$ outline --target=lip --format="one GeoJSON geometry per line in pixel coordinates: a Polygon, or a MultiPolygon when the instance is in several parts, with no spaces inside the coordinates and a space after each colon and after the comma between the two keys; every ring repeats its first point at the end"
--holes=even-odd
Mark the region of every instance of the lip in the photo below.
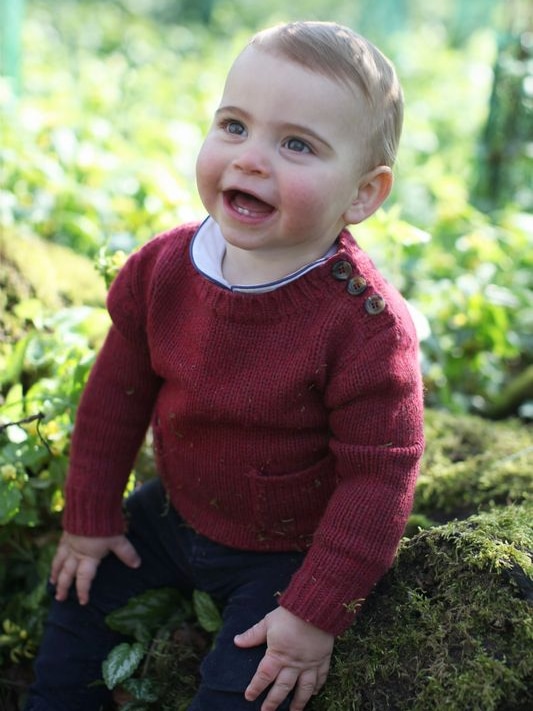
{"type": "Polygon", "coordinates": [[[273,205],[256,192],[238,187],[230,187],[222,190],[223,202],[226,212],[230,214],[232,218],[250,225],[255,224],[262,224],[269,220],[276,211],[275,205],[273,205]]]}

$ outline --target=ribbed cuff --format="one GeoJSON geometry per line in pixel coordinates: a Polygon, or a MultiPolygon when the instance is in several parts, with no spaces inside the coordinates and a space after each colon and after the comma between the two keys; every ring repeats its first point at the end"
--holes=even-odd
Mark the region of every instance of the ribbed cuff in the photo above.
{"type": "MultiPolygon", "coordinates": [[[[340,635],[353,623],[356,613],[363,601],[363,598],[346,601],[338,598],[343,595],[334,589],[326,588],[323,579],[319,581],[315,576],[307,574],[301,569],[294,576],[289,587],[279,598],[279,603],[295,615],[319,628],[336,636],[340,635]]],[[[359,586],[353,585],[354,589],[359,586]]]]}
{"type": "Polygon", "coordinates": [[[125,522],[122,510],[122,496],[106,497],[102,495],[102,491],[84,490],[77,489],[67,484],[66,491],[66,503],[62,522],[65,530],[75,535],[102,537],[117,535],[124,533],[125,529],[125,522]]]}

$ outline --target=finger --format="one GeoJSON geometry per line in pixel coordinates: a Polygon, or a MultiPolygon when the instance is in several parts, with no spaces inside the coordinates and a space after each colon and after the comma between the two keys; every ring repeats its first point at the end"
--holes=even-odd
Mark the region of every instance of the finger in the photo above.
{"type": "Polygon", "coordinates": [[[76,574],[76,590],[79,602],[82,605],[88,604],[89,598],[89,591],[97,570],[99,561],[88,557],[81,560],[78,566],[76,574]]]}
{"type": "Polygon", "coordinates": [[[60,544],[54,556],[51,567],[50,582],[55,585],[57,581],[59,574],[68,556],[68,553],[65,547],[60,544]]]}
{"type": "Polygon", "coordinates": [[[265,643],[267,636],[267,624],[264,618],[262,620],[241,634],[235,636],[234,642],[237,646],[245,648],[257,646],[265,643]]]}
{"type": "Polygon", "coordinates": [[[282,662],[267,654],[263,658],[259,664],[256,671],[245,692],[245,698],[250,701],[254,700],[269,686],[275,681],[282,668],[282,662]]]}
{"type": "Polygon", "coordinates": [[[290,706],[290,711],[303,711],[311,696],[315,693],[317,685],[317,674],[316,670],[308,670],[303,672],[298,679],[294,696],[290,706]]]}
{"type": "Polygon", "coordinates": [[[316,681],[314,693],[317,695],[326,682],[328,676],[330,665],[328,659],[328,663],[322,667],[319,668],[316,681]]]}
{"type": "Polygon", "coordinates": [[[69,590],[76,576],[77,564],[77,560],[73,557],[67,557],[57,575],[56,590],[55,599],[59,601],[63,601],[67,598],[69,590]]]}
{"type": "Polygon", "coordinates": [[[293,689],[298,681],[298,669],[285,667],[279,674],[274,683],[261,707],[261,711],[275,711],[286,698],[293,689]]]}
{"type": "Polygon", "coordinates": [[[111,548],[112,552],[127,566],[133,568],[138,568],[141,564],[141,559],[136,550],[129,540],[124,536],[122,536],[116,545],[111,548]]]}

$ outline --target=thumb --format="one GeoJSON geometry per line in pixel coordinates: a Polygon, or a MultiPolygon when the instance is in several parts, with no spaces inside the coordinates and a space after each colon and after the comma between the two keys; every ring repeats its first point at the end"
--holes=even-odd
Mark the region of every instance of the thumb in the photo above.
{"type": "Polygon", "coordinates": [[[238,646],[243,648],[254,647],[262,644],[267,641],[267,624],[264,618],[262,620],[242,633],[235,636],[234,639],[234,643],[238,646]]]}
{"type": "Polygon", "coordinates": [[[133,568],[138,568],[141,564],[141,559],[136,550],[128,539],[123,535],[111,548],[112,552],[127,566],[133,568]]]}

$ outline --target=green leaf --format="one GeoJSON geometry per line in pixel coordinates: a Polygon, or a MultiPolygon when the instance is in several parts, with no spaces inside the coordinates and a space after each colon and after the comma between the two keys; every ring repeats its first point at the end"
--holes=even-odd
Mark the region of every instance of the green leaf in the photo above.
{"type": "Polygon", "coordinates": [[[193,604],[195,613],[197,617],[198,621],[202,628],[208,632],[217,632],[220,628],[222,624],[222,619],[218,609],[210,596],[206,593],[201,591],[195,590],[193,593],[193,604]]]}
{"type": "Polygon", "coordinates": [[[43,444],[40,441],[38,444],[32,445],[26,444],[19,449],[20,453],[20,457],[26,469],[34,473],[38,472],[46,465],[50,458],[50,454],[43,444]]]}
{"type": "Polygon", "coordinates": [[[106,617],[106,623],[111,629],[133,637],[138,640],[148,642],[156,631],[160,627],[176,614],[183,605],[183,601],[179,591],[171,588],[164,588],[155,590],[150,590],[129,600],[125,606],[113,612],[106,617]]]}
{"type": "Polygon", "coordinates": [[[27,335],[20,339],[9,356],[3,369],[0,370],[0,383],[16,383],[19,379],[23,370],[26,351],[30,338],[31,337],[27,335]]]}
{"type": "Polygon", "coordinates": [[[113,689],[119,684],[123,682],[130,677],[137,669],[146,652],[145,646],[137,642],[132,644],[124,643],[120,644],[113,648],[103,663],[102,669],[104,681],[108,689],[113,689]]]}
{"type": "Polygon", "coordinates": [[[124,690],[132,695],[135,700],[152,703],[158,701],[159,695],[157,692],[153,680],[146,678],[148,679],[126,679],[123,685],[124,690]]]}
{"type": "Polygon", "coordinates": [[[36,298],[29,298],[20,302],[14,306],[13,310],[17,317],[22,321],[30,321],[38,328],[42,328],[43,306],[42,302],[36,298]]]}
{"type": "Polygon", "coordinates": [[[22,496],[20,489],[17,486],[17,482],[4,482],[0,481],[0,525],[4,525],[14,517],[18,513],[22,496]]]}
{"type": "Polygon", "coordinates": [[[37,369],[50,364],[55,359],[53,358],[54,340],[46,334],[36,333],[28,342],[26,350],[26,365],[32,369],[37,369]]]}
{"type": "Polygon", "coordinates": [[[25,416],[24,405],[24,397],[22,383],[15,383],[8,391],[2,405],[2,419],[6,418],[6,421],[15,421],[25,416]]]}

